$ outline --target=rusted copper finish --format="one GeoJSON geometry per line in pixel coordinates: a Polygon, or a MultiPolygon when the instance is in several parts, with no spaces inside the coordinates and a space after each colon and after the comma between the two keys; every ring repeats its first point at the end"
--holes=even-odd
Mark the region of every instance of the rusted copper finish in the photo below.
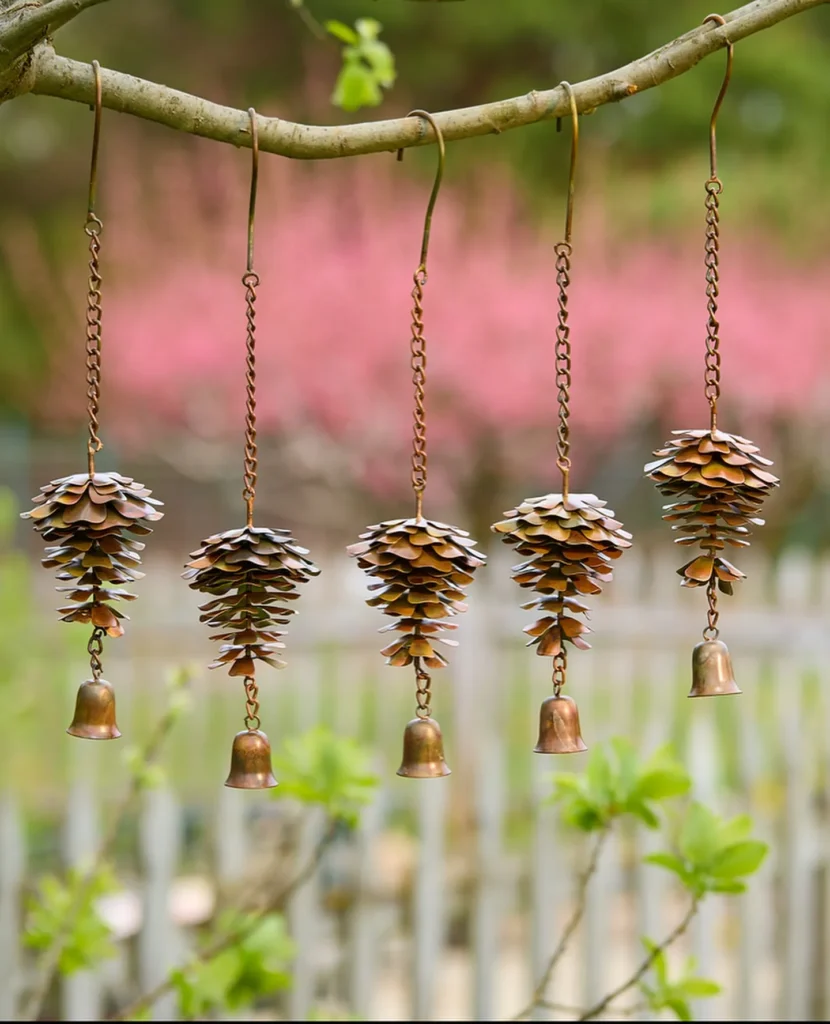
{"type": "MultiPolygon", "coordinates": [[[[674,542],[682,546],[699,546],[703,551],[678,569],[682,587],[706,587],[708,610],[703,643],[696,645],[693,655],[693,681],[690,696],[705,696],[740,692],[734,681],[728,650],[719,640],[717,593],[733,594],[733,584],[746,575],[724,555],[725,547],[748,547],[751,527],[764,525],[758,514],[764,499],[780,482],[768,469],[772,464],[749,439],[724,432],[718,426],[718,403],[721,393],[721,363],[718,312],[719,278],[719,197],[724,188],[717,174],[716,121],[731,78],[734,50],[729,44],[724,79],[711,115],[709,135],[710,175],[705,184],[706,200],[705,274],[707,305],[704,394],[710,408],[709,429],[678,430],[643,470],[665,496],[679,499],[664,506],[664,519],[673,523],[672,529],[679,533],[674,542]]],[[[721,15],[710,15],[703,20],[726,24],[721,15]]]]}
{"type": "Polygon", "coordinates": [[[572,247],[571,242],[579,129],[579,119],[571,84],[562,82],[570,98],[572,134],[564,240],[555,246],[558,301],[555,354],[558,418],[556,438],[556,463],[562,478],[561,492],[530,498],[505,514],[507,518],[491,527],[507,543],[514,546],[525,560],[513,567],[513,578],[520,586],[534,590],[537,596],[522,607],[543,613],[525,629],[538,655],[553,657],[553,696],[544,702],[541,712],[539,740],[535,749],[539,753],[567,753],[584,749],[575,703],[561,693],[565,683],[567,666],[566,642],[584,650],[590,647],[584,637],[590,628],[577,615],[587,615],[588,607],[582,600],[583,595],[599,594],[602,584],[612,578],[611,565],[631,544],[631,536],[597,495],[570,493],[570,450],[571,344],[568,309],[572,247]]]}
{"type": "Polygon", "coordinates": [[[275,787],[278,783],[272,772],[271,751],[269,740],[263,732],[257,729],[249,729],[237,733],[233,740],[231,763],[229,774],[224,784],[229,788],[248,789],[266,789],[275,787]]]}
{"type": "Polygon", "coordinates": [[[274,627],[287,624],[295,610],[287,605],[299,597],[297,586],[320,572],[307,557],[308,550],[296,544],[288,531],[252,526],[247,526],[208,537],[197,551],[193,552],[183,577],[193,589],[213,596],[201,608],[200,620],[220,631],[211,635],[210,639],[222,641],[219,656],[209,668],[227,667],[231,676],[254,677],[257,660],[279,669],[285,664],[277,655],[285,646],[280,638],[285,634],[274,627]]]}
{"type": "Polygon", "coordinates": [[[414,778],[427,778],[450,774],[444,762],[440,728],[431,718],[431,678],[427,670],[446,667],[447,661],[437,648],[437,642],[456,647],[456,641],[438,636],[442,631],[457,628],[445,620],[465,610],[464,589],[473,579],[473,572],[486,561],[465,530],[423,517],[423,498],[427,480],[427,460],[425,391],[427,358],[423,316],[423,298],[427,277],[427,260],[432,217],[444,170],[445,148],[442,134],[431,113],[417,109],[409,114],[429,121],[438,142],[438,163],[425,217],[419,263],[414,275],[410,352],[414,398],[411,482],[415,498],[415,514],[413,518],[389,520],[369,527],[346,551],[358,559],[358,566],[380,581],[369,588],[376,593],[366,603],[397,619],[379,631],[394,630],[401,634],[381,651],[390,666],[414,666],[416,686],[417,716],[405,729],[403,764],[397,774],[414,778]]]}
{"type": "Polygon", "coordinates": [[[69,584],[56,588],[74,603],[58,609],[62,621],[88,623],[103,630],[112,638],[122,635],[124,614],[109,605],[114,601],[135,599],[136,594],[112,589],[143,577],[138,568],[144,544],[129,535],[142,536],[153,531],[145,524],[161,519],[164,514],[157,509],[161,504],[144,485],[117,473],[82,473],[52,481],[33,500],[36,507],[22,514],[50,545],[42,562],[44,568],[58,568],[57,578],[69,584]]]}
{"type": "Polygon", "coordinates": [[[700,697],[742,693],[734,679],[730,655],[725,644],[720,639],[703,640],[694,647],[692,658],[692,685],[688,697],[700,697]]]}
{"type": "Polygon", "coordinates": [[[547,698],[543,703],[540,710],[539,736],[533,752],[547,754],[563,754],[581,752],[587,749],[581,735],[578,708],[572,698],[562,694],[556,694],[547,698]]]}
{"type": "Polygon", "coordinates": [[[407,724],[404,733],[402,762],[396,774],[403,777],[421,779],[448,776],[451,772],[444,758],[443,741],[441,730],[437,722],[429,717],[416,717],[407,724]]]}
{"type": "Polygon", "coordinates": [[[366,603],[399,620],[382,628],[381,632],[394,630],[402,634],[381,651],[390,666],[406,666],[416,663],[416,672],[423,674],[421,663],[431,669],[445,667],[447,662],[436,646],[436,642],[455,647],[456,641],[438,636],[441,632],[457,628],[445,620],[466,610],[464,588],[472,582],[474,570],[485,563],[485,556],[475,549],[475,542],[467,532],[446,524],[424,519],[413,518],[390,520],[370,527],[361,537],[361,541],[348,547],[347,552],[358,559],[358,565],[379,582],[370,586],[375,593],[366,603]]]}
{"type": "Polygon", "coordinates": [[[93,678],[83,683],[78,690],[73,720],[66,732],[74,737],[98,740],[118,739],[122,735],[116,723],[115,696],[111,683],[101,678],[93,678]]]}
{"type": "Polygon", "coordinates": [[[228,669],[230,675],[244,679],[246,731],[238,733],[234,741],[231,772],[226,785],[236,788],[267,788],[276,784],[271,773],[268,739],[260,730],[259,695],[255,677],[257,661],[278,669],[286,665],[278,655],[284,648],[282,629],[296,609],[289,605],[299,597],[298,585],[319,574],[319,569],[307,558],[308,550],[296,544],[288,531],[253,525],[258,463],[256,419],[256,289],[261,281],[254,270],[254,233],[259,155],[256,111],[248,109],[252,142],[252,167],[247,229],[247,258],[244,276],[246,319],[246,398],[242,495],[246,511],[246,526],[209,536],[186,564],[183,576],[191,588],[212,596],[201,608],[200,620],[217,630],[209,639],[221,641],[218,657],[208,667],[228,669]]]}

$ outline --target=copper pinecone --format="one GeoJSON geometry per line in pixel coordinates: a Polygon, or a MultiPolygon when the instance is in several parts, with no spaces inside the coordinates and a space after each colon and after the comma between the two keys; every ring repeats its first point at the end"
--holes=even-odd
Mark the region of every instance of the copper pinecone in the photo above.
{"type": "Polygon", "coordinates": [[[565,501],[560,493],[528,499],[505,514],[508,518],[492,527],[527,560],[513,567],[512,577],[519,585],[537,591],[538,597],[522,606],[545,614],[523,630],[532,637],[527,646],[536,645],[538,656],[553,656],[560,654],[566,641],[581,649],[591,647],[582,637],[591,629],[573,614],[586,614],[589,608],[578,598],[582,595],[599,594],[602,584],[612,579],[612,562],[631,546],[631,536],[613,516],[614,512],[593,494],[571,494],[565,501]]]}
{"type": "Polygon", "coordinates": [[[403,635],[381,651],[391,666],[407,666],[416,658],[432,669],[446,666],[446,660],[434,647],[436,641],[455,647],[458,642],[436,636],[442,631],[455,629],[457,625],[442,621],[466,610],[464,587],[472,582],[475,569],[484,564],[487,558],[475,549],[475,542],[467,532],[446,524],[421,518],[389,520],[369,527],[361,536],[361,541],[347,547],[348,554],[357,557],[359,568],[382,581],[369,586],[377,595],[367,600],[368,604],[399,620],[381,628],[380,632],[395,630],[403,635]]]}
{"type": "Polygon", "coordinates": [[[120,620],[129,618],[107,603],[121,599],[134,600],[136,594],[109,589],[142,578],[143,574],[137,570],[144,545],[127,534],[144,535],[153,532],[145,523],[159,520],[164,515],[156,507],[161,505],[142,484],[116,473],[82,473],[52,481],[34,498],[35,508],[22,514],[22,518],[32,519],[34,528],[46,541],[55,544],[47,548],[42,564],[47,568],[60,568],[56,578],[72,585],[57,587],[58,592],[68,592],[68,599],[79,603],[58,609],[62,621],[90,623],[114,638],[124,633],[120,620]]]}
{"type": "Polygon", "coordinates": [[[319,569],[306,557],[308,550],[297,545],[288,531],[259,527],[247,526],[209,537],[200,549],[192,553],[183,576],[194,590],[217,596],[200,607],[200,620],[222,631],[212,635],[209,639],[223,641],[219,656],[209,667],[229,666],[230,676],[254,676],[257,659],[275,668],[283,668],[285,663],[273,655],[286,646],[281,641],[284,631],[274,630],[274,625],[286,625],[295,609],[283,605],[300,597],[296,586],[319,574],[319,569]]]}
{"type": "Polygon", "coordinates": [[[732,582],[745,578],[745,574],[720,554],[726,545],[746,548],[751,525],[763,526],[764,520],[756,516],[764,499],[780,481],[765,469],[773,463],[760,455],[758,447],[745,438],[715,430],[673,431],[675,437],[654,453],[658,458],[643,468],[666,497],[684,495],[686,499],[663,506],[667,513],[663,518],[676,524],[671,528],[683,534],[674,541],[681,545],[699,544],[706,553],[693,559],[678,570],[683,586],[692,587],[706,586],[713,580],[723,593],[732,594],[732,582]]]}

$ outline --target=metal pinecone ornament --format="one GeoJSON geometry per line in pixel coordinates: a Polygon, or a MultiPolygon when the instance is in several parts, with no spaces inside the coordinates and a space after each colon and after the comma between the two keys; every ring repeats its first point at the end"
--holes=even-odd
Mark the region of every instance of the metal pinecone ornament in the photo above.
{"type": "Polygon", "coordinates": [[[257,477],[255,342],[255,299],[259,278],[253,269],[254,220],[258,170],[258,143],[256,113],[250,108],[252,172],[248,227],[248,266],[242,280],[246,290],[246,417],[243,497],[246,507],[246,526],[208,537],[192,555],[183,577],[193,589],[212,596],[201,608],[200,620],[217,630],[209,639],[221,641],[219,656],[209,665],[210,669],[226,667],[232,677],[243,677],[246,700],[245,729],[236,734],[232,745],[231,767],[225,786],[250,790],[277,786],[272,770],[269,739],[260,728],[258,689],[255,678],[257,661],[279,669],[285,665],[278,655],[284,648],[282,627],[296,610],[289,605],[299,597],[298,586],[320,572],[307,557],[308,550],[297,545],[287,531],[252,525],[257,477]]]}
{"type": "MultiPolygon", "coordinates": [[[[646,465],[644,471],[664,496],[679,499],[664,506],[664,519],[673,523],[672,529],[681,533],[674,542],[683,546],[699,546],[703,551],[677,569],[683,587],[706,587],[708,602],[708,618],[702,641],[695,646],[692,659],[692,685],[689,696],[694,697],[741,693],[734,679],[728,648],[719,638],[717,592],[732,595],[734,582],[745,578],[745,574],[723,555],[726,547],[748,547],[750,528],[764,524],[757,514],[765,498],[780,482],[768,469],[772,464],[749,439],[717,429],[717,403],[721,393],[718,308],[719,196],[723,189],[716,170],[716,119],[732,74],[733,47],[729,44],[725,78],[712,114],[710,125],[710,176],[706,183],[706,235],[705,256],[707,307],[708,311],[705,368],[705,394],[710,406],[710,428],[673,431],[673,438],[654,454],[657,460],[646,465]]],[[[718,14],[704,20],[723,21],[718,14]]]]}
{"type": "Polygon", "coordinates": [[[398,620],[381,628],[381,632],[394,631],[400,634],[381,651],[390,666],[414,666],[417,702],[416,717],[407,724],[404,734],[402,763],[396,774],[409,778],[434,778],[451,774],[444,757],[442,734],[439,725],[431,716],[431,675],[425,670],[442,668],[448,664],[436,644],[456,646],[456,641],[437,635],[456,626],[445,620],[466,610],[464,588],[472,582],[474,570],[485,563],[485,556],[476,550],[475,543],[465,530],[423,517],[423,498],[427,477],[426,423],[425,412],[426,342],[423,333],[423,289],[427,280],[426,266],[431,219],[443,173],[445,151],[442,134],[432,116],[421,110],[408,115],[427,119],[435,133],[439,153],[438,170],[426,214],[420,261],[414,276],[411,352],[415,401],[411,484],[417,500],[414,518],[390,520],[370,527],[347,551],[358,560],[359,567],[380,581],[369,588],[377,593],[366,602],[398,620]]]}
{"type": "Polygon", "coordinates": [[[555,350],[559,414],[557,437],[557,464],[562,476],[562,491],[528,499],[504,514],[507,518],[491,527],[526,560],[512,568],[512,577],[520,586],[535,591],[535,598],[521,607],[542,613],[538,619],[525,628],[538,655],[553,658],[553,695],[542,703],[536,753],[576,753],[585,750],[576,703],[561,692],[566,681],[567,643],[584,650],[591,647],[583,637],[591,630],[579,616],[587,616],[588,608],[581,597],[599,594],[603,584],[612,579],[612,564],[631,544],[631,536],[601,499],[592,494],[573,494],[568,490],[571,470],[569,430],[571,371],[571,347],[567,305],[570,280],[571,239],[576,160],[578,145],[578,114],[571,85],[563,81],[570,100],[573,129],[565,239],[555,247],[559,306],[555,350]]]}
{"type": "Polygon", "coordinates": [[[135,538],[152,533],[147,523],[162,519],[161,502],[151,497],[151,491],[129,477],[95,471],[95,455],[104,446],[98,435],[99,422],[101,347],[101,277],[99,265],[101,221],[95,214],[97,170],[102,104],[100,69],[97,60],[92,65],[95,78],[96,96],[86,233],[90,240],[86,351],[88,411],[88,471],[51,481],[34,500],[35,507],[21,516],[33,521],[33,527],[48,545],[42,563],[45,568],[55,568],[69,604],[58,609],[62,621],[93,625],[88,647],[92,677],[81,685],[76,698],[75,714],[67,732],[76,737],[92,739],[114,739],[122,735],[116,724],[114,690],[102,676],[103,637],[120,637],[124,632],[122,621],[129,618],[111,603],[135,599],[136,595],[118,588],[143,577],[138,568],[144,544],[135,538]]]}

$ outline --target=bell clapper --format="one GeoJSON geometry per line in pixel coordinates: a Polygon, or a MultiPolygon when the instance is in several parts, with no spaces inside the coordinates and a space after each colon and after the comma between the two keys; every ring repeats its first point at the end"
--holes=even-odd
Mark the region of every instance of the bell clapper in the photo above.
{"type": "Polygon", "coordinates": [[[421,667],[420,658],[414,658],[417,690],[417,702],[416,717],[407,724],[404,731],[402,764],[396,773],[400,776],[419,779],[438,778],[450,775],[451,771],[444,758],[442,733],[439,725],[431,716],[430,700],[431,696],[431,676],[421,667]]]}

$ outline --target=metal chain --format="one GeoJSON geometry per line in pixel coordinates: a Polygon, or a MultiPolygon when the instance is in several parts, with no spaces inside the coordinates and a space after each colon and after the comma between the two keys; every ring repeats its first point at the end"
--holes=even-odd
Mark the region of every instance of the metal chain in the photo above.
{"type": "Polygon", "coordinates": [[[570,328],[568,324],[568,297],[567,290],[570,283],[570,262],[572,248],[569,242],[560,242],[555,246],[558,295],[558,308],[555,350],[556,384],[558,389],[559,419],[557,433],[557,465],[561,471],[563,483],[563,497],[567,500],[569,485],[569,474],[571,463],[569,456],[570,445],[569,438],[569,411],[571,379],[571,357],[570,328]]]}
{"type": "Polygon", "coordinates": [[[719,286],[719,269],[718,265],[719,251],[719,197],[723,187],[721,181],[713,175],[706,183],[706,231],[705,254],[707,307],[708,311],[705,366],[705,395],[710,404],[711,414],[711,429],[715,431],[717,423],[717,401],[720,396],[721,355],[719,349],[719,323],[717,318],[719,286]]]}
{"type": "Polygon", "coordinates": [[[94,474],[94,454],[102,449],[103,444],[98,435],[99,422],[101,330],[101,276],[99,266],[101,220],[94,213],[89,212],[84,229],[90,240],[89,247],[90,254],[88,288],[88,300],[86,316],[86,364],[88,428],[88,466],[90,475],[94,474]]]}
{"type": "Polygon", "coordinates": [[[717,609],[717,602],[716,579],[713,577],[709,582],[707,586],[708,609],[707,618],[707,626],[703,631],[703,636],[705,640],[714,640],[718,638],[719,632],[717,625],[719,617],[719,613],[717,609]]]}
{"type": "Polygon", "coordinates": [[[426,269],[423,262],[414,273],[414,286],[412,293],[413,304],[411,330],[411,364],[414,389],[413,440],[411,482],[416,498],[416,519],[422,516],[423,495],[427,478],[426,421],[425,405],[426,359],[426,343],[423,334],[423,288],[427,281],[426,269]]]}
{"type": "Polygon", "coordinates": [[[430,703],[431,699],[431,677],[421,666],[420,658],[414,658],[416,682],[417,686],[416,691],[417,706],[416,713],[417,717],[422,718],[430,717],[431,711],[430,703]]]}
{"type": "Polygon", "coordinates": [[[246,318],[247,322],[246,345],[246,418],[244,468],[244,483],[242,495],[247,507],[247,525],[251,526],[253,522],[253,512],[257,479],[256,404],[255,390],[256,384],[255,353],[255,312],[256,288],[261,281],[255,272],[249,270],[243,275],[242,282],[246,288],[246,318]]]}
{"type": "Polygon", "coordinates": [[[559,697],[562,689],[564,687],[567,667],[567,652],[563,646],[558,653],[554,656],[552,677],[554,686],[553,692],[555,697],[559,697]]]}
{"type": "Polygon", "coordinates": [[[102,665],[101,656],[103,652],[103,638],[106,632],[99,627],[95,627],[88,642],[87,649],[90,656],[90,663],[93,680],[98,681],[102,674],[103,669],[102,665]]]}
{"type": "Polygon", "coordinates": [[[244,684],[246,699],[246,712],[244,723],[247,729],[252,730],[258,730],[260,726],[258,692],[258,688],[253,676],[246,676],[244,679],[244,684]]]}

